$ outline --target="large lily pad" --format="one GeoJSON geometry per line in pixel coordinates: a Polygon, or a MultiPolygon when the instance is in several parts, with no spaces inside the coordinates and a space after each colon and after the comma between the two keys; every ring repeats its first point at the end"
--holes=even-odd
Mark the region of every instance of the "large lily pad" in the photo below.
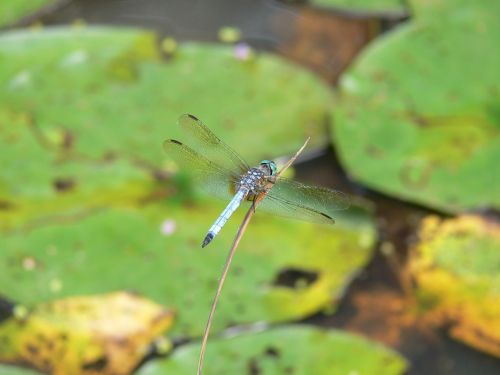
{"type": "Polygon", "coordinates": [[[424,221],[420,233],[420,242],[414,250],[410,263],[412,274],[417,282],[417,295],[422,309],[440,324],[450,327],[450,334],[457,339],[500,358],[500,252],[500,225],[475,216],[466,216],[442,221],[432,215],[424,221]]]}
{"type": "Polygon", "coordinates": [[[12,62],[5,74],[11,84],[19,83],[20,87],[10,87],[8,104],[17,111],[33,113],[35,123],[46,138],[61,129],[74,133],[72,149],[85,155],[98,156],[111,151],[157,162],[158,154],[151,146],[165,137],[180,135],[175,122],[180,114],[188,111],[197,115],[229,143],[239,145],[242,153],[251,159],[260,160],[262,156],[292,152],[303,140],[305,135],[312,135],[316,144],[326,141],[322,135],[324,117],[331,99],[329,89],[311,74],[273,55],[262,53],[247,59],[238,58],[232,47],[195,43],[181,44],[167,61],[159,61],[160,51],[152,34],[140,31],[90,28],[86,29],[58,29],[36,33],[7,34],[0,41],[0,51],[8,54],[12,62]],[[19,72],[27,75],[27,82],[16,81],[19,72]],[[32,66],[35,55],[40,66],[32,66]],[[23,104],[32,104],[23,111],[23,104]],[[64,97],[65,106],[59,105],[64,97]],[[53,85],[57,81],[57,90],[53,85]]]}
{"type": "Polygon", "coordinates": [[[343,164],[356,179],[385,193],[447,211],[458,211],[486,207],[500,207],[500,181],[494,171],[500,156],[500,54],[500,25],[497,18],[498,2],[476,2],[475,5],[448,7],[436,17],[421,17],[374,43],[342,79],[340,101],[334,116],[335,138],[343,164]]]}
{"type": "MultiPolygon", "coordinates": [[[[205,202],[201,205],[181,204],[171,199],[169,203],[149,205],[145,207],[116,208],[44,225],[31,230],[24,230],[0,237],[0,267],[5,271],[0,274],[0,284],[7,297],[28,304],[64,296],[101,293],[116,290],[136,290],[156,301],[173,308],[178,312],[178,322],[173,331],[187,335],[199,335],[202,331],[221,268],[233,236],[242,217],[242,212],[232,218],[223,231],[206,250],[200,250],[201,241],[211,223],[221,211],[222,206],[205,202]]],[[[372,224],[362,215],[357,214],[357,221],[338,220],[336,226],[328,227],[268,217],[263,214],[254,218],[240,246],[231,273],[228,277],[215,323],[215,330],[232,324],[263,320],[281,321],[303,317],[323,308],[340,296],[350,279],[369,259],[375,236],[372,224]]]]}
{"type": "MultiPolygon", "coordinates": [[[[0,340],[3,344],[0,351],[0,361],[27,365],[44,372],[56,375],[71,374],[102,374],[127,375],[134,369],[147,353],[152,341],[157,338],[172,324],[173,313],[158,304],[136,295],[122,292],[99,296],[79,296],[38,305],[31,310],[15,314],[11,318],[0,323],[0,340]]],[[[17,311],[21,311],[22,307],[17,306],[17,311]]]]}
{"type": "MultiPolygon", "coordinates": [[[[212,340],[208,348],[204,373],[208,375],[213,374],[289,374],[300,375],[375,374],[380,375],[403,374],[407,367],[407,363],[400,355],[378,344],[373,343],[363,338],[339,331],[324,331],[314,328],[301,326],[283,327],[262,332],[244,333],[234,337],[212,340]]],[[[152,362],[138,371],[138,375],[183,374],[191,374],[196,373],[197,358],[199,353],[199,345],[192,344],[178,349],[167,360],[152,362]]]]}
{"type": "Polygon", "coordinates": [[[11,228],[30,219],[40,220],[77,211],[80,206],[100,208],[108,198],[109,205],[140,200],[149,194],[154,182],[150,172],[161,167],[166,157],[161,148],[162,139],[180,137],[176,119],[183,111],[196,113],[227,142],[234,145],[252,162],[293,151],[310,134],[317,145],[325,141],[321,126],[331,98],[328,88],[310,74],[272,55],[260,54],[247,59],[238,59],[229,46],[190,44],[181,45],[168,60],[161,60],[161,51],[152,33],[123,29],[83,28],[58,28],[39,31],[10,32],[0,36],[0,133],[2,170],[0,174],[0,215],[3,229],[11,228]],[[58,186],[68,187],[62,195],[58,186]],[[108,191],[106,199],[102,193],[108,191]]]}

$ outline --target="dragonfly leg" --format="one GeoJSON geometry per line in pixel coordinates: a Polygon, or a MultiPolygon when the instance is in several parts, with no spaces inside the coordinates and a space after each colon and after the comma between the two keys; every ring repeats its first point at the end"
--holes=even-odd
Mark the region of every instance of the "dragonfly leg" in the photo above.
{"type": "Polygon", "coordinates": [[[251,209],[252,208],[255,214],[256,209],[256,205],[255,204],[257,199],[257,195],[254,195],[252,199],[251,209]]]}
{"type": "Polygon", "coordinates": [[[277,180],[276,181],[276,176],[267,176],[266,178],[268,182],[273,183],[271,184],[275,184],[277,180]]]}

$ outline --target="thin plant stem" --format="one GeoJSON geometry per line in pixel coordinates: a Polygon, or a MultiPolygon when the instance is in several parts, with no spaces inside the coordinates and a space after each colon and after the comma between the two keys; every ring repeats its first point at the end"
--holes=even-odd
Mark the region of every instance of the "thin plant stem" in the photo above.
{"type": "Polygon", "coordinates": [[[218,284],[216,293],[214,297],[203,336],[198,365],[197,375],[201,375],[203,366],[204,358],[208,340],[209,332],[212,324],[213,318],[218,302],[221,292],[224,283],[234,255],[241,238],[249,222],[255,211],[255,203],[254,201],[247,212],[243,221],[239,228],[228,255],[221,274],[218,284]]]}
{"type": "Polygon", "coordinates": [[[266,186],[266,192],[263,193],[256,197],[246,214],[238,230],[225,262],[221,275],[219,279],[216,292],[214,296],[204,332],[201,346],[197,370],[197,375],[202,375],[205,354],[209,335],[218,301],[233,258],[240,241],[254,213],[257,206],[265,197],[267,191],[272,188],[272,186],[284,171],[289,168],[306,147],[310,139],[309,137],[300,149],[296,153],[283,167],[276,175],[274,182],[269,182],[266,186]]]}

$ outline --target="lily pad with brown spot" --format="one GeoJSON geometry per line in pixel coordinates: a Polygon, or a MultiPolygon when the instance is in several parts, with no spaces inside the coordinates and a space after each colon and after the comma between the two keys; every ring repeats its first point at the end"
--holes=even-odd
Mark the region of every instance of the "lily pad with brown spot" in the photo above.
{"type": "Polygon", "coordinates": [[[422,224],[420,231],[420,241],[413,251],[410,261],[411,272],[417,283],[416,294],[421,308],[434,323],[448,327],[451,336],[469,345],[500,358],[500,224],[477,216],[464,216],[453,219],[441,220],[434,216],[429,216],[422,224]]]}
{"type": "Polygon", "coordinates": [[[117,292],[111,294],[96,296],[71,297],[37,305],[30,310],[17,306],[18,313],[0,324],[0,342],[5,343],[0,350],[0,362],[27,365],[37,370],[55,375],[129,374],[147,353],[150,344],[170,327],[173,321],[173,312],[147,299],[134,294],[123,292],[117,292]]]}
{"type": "MultiPolygon", "coordinates": [[[[235,336],[210,340],[207,351],[204,375],[257,374],[331,375],[360,374],[397,375],[403,374],[408,366],[406,360],[394,351],[359,336],[336,330],[327,331],[305,326],[284,326],[279,328],[266,330],[261,332],[243,332],[235,336]]],[[[180,375],[195,374],[199,349],[199,344],[191,344],[174,351],[170,357],[164,360],[151,362],[139,370],[137,375],[154,375],[173,374],[180,375]]]]}
{"type": "MultiPolygon", "coordinates": [[[[202,250],[201,243],[207,230],[223,209],[225,204],[208,201],[184,201],[171,198],[162,203],[102,210],[85,216],[40,226],[31,230],[14,233],[0,237],[0,270],[0,284],[7,297],[29,304],[42,300],[88,293],[96,294],[117,290],[135,290],[162,304],[170,306],[178,313],[173,333],[178,336],[197,336],[202,334],[221,268],[230,245],[244,214],[244,209],[237,211],[210,246],[202,250]]],[[[336,304],[350,281],[369,260],[376,235],[373,224],[365,212],[352,213],[351,219],[338,217],[335,225],[325,226],[271,217],[266,213],[257,211],[242,240],[228,276],[214,323],[214,333],[229,325],[262,321],[279,322],[301,318],[336,304]]]]}

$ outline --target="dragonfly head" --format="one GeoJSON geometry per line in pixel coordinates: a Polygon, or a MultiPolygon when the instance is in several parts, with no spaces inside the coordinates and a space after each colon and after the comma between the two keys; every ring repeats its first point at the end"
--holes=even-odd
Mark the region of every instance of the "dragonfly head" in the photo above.
{"type": "Polygon", "coordinates": [[[276,175],[277,171],[277,167],[276,165],[273,161],[267,160],[262,160],[260,163],[260,167],[270,176],[272,176],[276,175]]]}

